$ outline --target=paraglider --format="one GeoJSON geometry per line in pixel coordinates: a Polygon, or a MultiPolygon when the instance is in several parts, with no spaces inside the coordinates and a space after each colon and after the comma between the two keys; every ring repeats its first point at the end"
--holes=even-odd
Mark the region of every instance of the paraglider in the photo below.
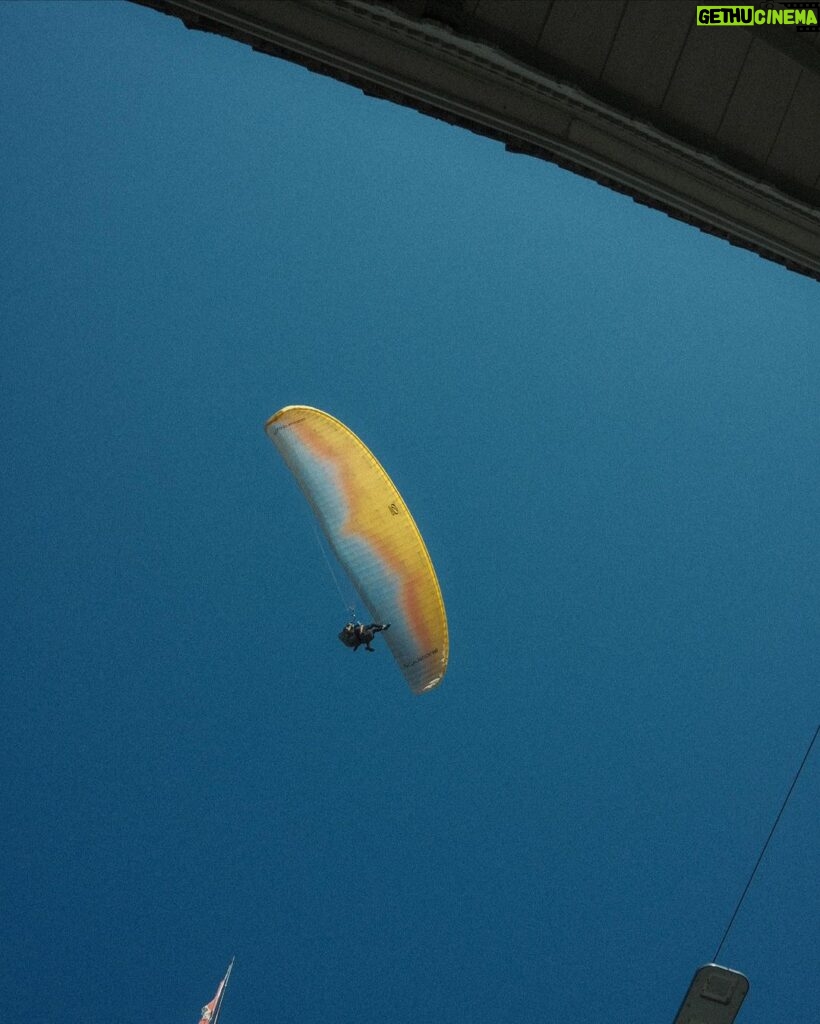
{"type": "MultiPolygon", "coordinates": [[[[371,638],[358,640],[368,649],[375,633],[381,631],[411,691],[419,695],[437,686],[446,671],[449,649],[447,620],[440,588],[429,554],[415,522],[392,481],[372,453],[353,432],[333,416],[308,406],[287,406],[266,421],[266,432],[300,485],[335,556],[344,569],[373,620],[366,629],[371,638]]],[[[354,627],[352,648],[356,649],[355,623],[348,623],[354,627]]]]}
{"type": "Polygon", "coordinates": [[[339,638],[344,645],[355,651],[364,644],[366,650],[372,653],[376,650],[369,645],[374,638],[376,633],[389,629],[390,623],[372,623],[367,626],[361,623],[348,622],[339,634],[339,638]]]}

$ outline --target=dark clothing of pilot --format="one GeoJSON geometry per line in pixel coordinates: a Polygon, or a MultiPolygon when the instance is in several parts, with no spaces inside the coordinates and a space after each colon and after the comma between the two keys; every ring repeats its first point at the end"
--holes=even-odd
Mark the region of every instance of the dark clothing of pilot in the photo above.
{"type": "Polygon", "coordinates": [[[374,623],[367,625],[359,623],[347,623],[343,629],[338,635],[343,644],[355,651],[364,644],[366,650],[372,653],[374,649],[370,645],[376,633],[389,628],[389,623],[384,624],[374,623]]]}

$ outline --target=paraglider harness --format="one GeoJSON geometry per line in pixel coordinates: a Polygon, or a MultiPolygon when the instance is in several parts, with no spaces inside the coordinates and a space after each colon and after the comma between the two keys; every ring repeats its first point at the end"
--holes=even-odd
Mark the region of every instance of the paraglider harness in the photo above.
{"type": "Polygon", "coordinates": [[[367,626],[360,623],[347,623],[343,630],[338,635],[340,641],[346,646],[355,651],[364,643],[366,650],[373,652],[374,650],[370,645],[376,633],[389,628],[389,623],[385,624],[373,623],[367,626]]]}
{"type": "Polygon", "coordinates": [[[358,646],[357,633],[357,625],[349,622],[338,635],[341,642],[346,646],[354,649],[358,646]]]}

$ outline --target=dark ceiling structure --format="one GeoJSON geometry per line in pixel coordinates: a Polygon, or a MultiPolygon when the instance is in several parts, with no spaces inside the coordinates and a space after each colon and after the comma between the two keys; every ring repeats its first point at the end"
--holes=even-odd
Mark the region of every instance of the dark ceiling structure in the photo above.
{"type": "MultiPolygon", "coordinates": [[[[134,0],[179,19],[188,27],[220,34],[356,86],[368,94],[394,101],[503,142],[507,148],[553,162],[820,282],[820,33],[795,24],[703,26],[696,22],[697,3],[684,0],[270,0],[134,0]]],[[[782,11],[786,4],[760,2],[760,10],[782,11]]]]}

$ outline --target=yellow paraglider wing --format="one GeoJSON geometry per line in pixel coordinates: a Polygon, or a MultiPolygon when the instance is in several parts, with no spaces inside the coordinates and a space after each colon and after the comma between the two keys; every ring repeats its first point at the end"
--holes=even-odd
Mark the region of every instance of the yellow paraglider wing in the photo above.
{"type": "Polygon", "coordinates": [[[392,624],[383,635],[410,688],[418,695],[438,685],[446,671],[449,647],[446,615],[435,571],[419,530],[388,474],[361,440],[340,421],[322,411],[304,406],[287,406],[268,419],[266,432],[282,455],[307,498],[334,553],[346,571],[374,621],[392,624]]]}

